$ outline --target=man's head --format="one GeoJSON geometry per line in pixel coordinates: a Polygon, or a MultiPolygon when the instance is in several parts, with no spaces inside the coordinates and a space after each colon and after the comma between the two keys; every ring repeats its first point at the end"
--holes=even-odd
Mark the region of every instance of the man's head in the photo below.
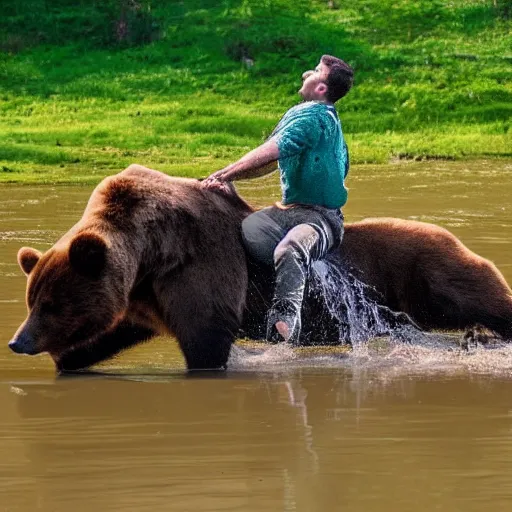
{"type": "Polygon", "coordinates": [[[353,70],[350,66],[340,59],[329,55],[323,55],[315,69],[307,71],[302,75],[303,84],[298,93],[307,101],[322,101],[330,103],[334,103],[346,95],[352,86],[353,82],[353,70]]]}

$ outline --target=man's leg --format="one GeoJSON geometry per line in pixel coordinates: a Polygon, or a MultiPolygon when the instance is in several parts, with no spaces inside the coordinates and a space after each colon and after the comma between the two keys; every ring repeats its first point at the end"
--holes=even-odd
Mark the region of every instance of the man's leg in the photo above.
{"type": "Polygon", "coordinates": [[[274,252],[274,262],[276,270],[276,285],[273,303],[268,319],[267,338],[276,341],[283,340],[298,343],[301,327],[301,310],[306,282],[312,262],[324,257],[335,242],[335,238],[329,226],[325,221],[313,224],[300,224],[292,228],[277,246],[274,252]]]}
{"type": "Polygon", "coordinates": [[[320,213],[309,208],[296,208],[283,210],[275,207],[269,207],[248,216],[242,223],[242,237],[247,251],[256,260],[269,265],[274,264],[276,271],[276,285],[272,307],[269,313],[267,325],[267,340],[298,342],[300,331],[300,315],[306,279],[312,262],[322,258],[334,246],[340,243],[343,230],[343,219],[341,212],[332,210],[320,213]],[[276,336],[276,323],[279,328],[277,332],[281,336],[276,336]]]}

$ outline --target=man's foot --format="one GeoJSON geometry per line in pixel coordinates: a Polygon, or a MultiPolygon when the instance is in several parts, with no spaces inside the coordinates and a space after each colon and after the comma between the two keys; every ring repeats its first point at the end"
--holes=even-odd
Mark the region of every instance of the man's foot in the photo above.
{"type": "Polygon", "coordinates": [[[283,342],[290,343],[294,345],[298,344],[301,325],[300,317],[280,314],[271,311],[267,320],[267,333],[266,338],[269,343],[279,343],[283,342]]]}
{"type": "Polygon", "coordinates": [[[275,328],[279,334],[283,339],[284,342],[288,342],[290,337],[290,333],[288,325],[283,321],[279,321],[275,323],[275,328]]]}

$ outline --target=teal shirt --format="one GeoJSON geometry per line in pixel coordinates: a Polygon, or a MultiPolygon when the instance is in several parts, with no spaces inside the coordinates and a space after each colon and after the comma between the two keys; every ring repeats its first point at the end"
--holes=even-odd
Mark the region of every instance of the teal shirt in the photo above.
{"type": "Polygon", "coordinates": [[[314,205],[337,209],[346,203],[348,193],[344,183],[349,167],[349,160],[347,148],[343,135],[341,124],[335,109],[332,105],[315,102],[306,102],[293,107],[287,111],[276,127],[272,135],[279,148],[279,165],[284,205],[297,203],[314,205]]]}

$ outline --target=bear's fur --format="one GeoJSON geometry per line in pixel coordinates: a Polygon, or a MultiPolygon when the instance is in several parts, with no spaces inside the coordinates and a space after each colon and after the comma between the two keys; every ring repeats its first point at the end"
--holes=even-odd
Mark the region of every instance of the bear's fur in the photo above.
{"type": "MultiPolygon", "coordinates": [[[[232,342],[241,330],[257,337],[272,293],[272,271],[247,262],[240,237],[240,222],[253,211],[233,190],[220,192],[205,189],[198,180],[173,178],[138,165],[133,165],[124,171],[106,179],[94,190],[81,220],[43,255],[32,249],[22,247],[18,254],[19,264],[28,277],[27,292],[28,316],[9,345],[14,351],[32,354],[49,351],[59,370],[77,370],[109,358],[126,348],[147,340],[157,334],[172,334],[177,338],[189,369],[225,367],[232,342]]],[[[403,311],[424,329],[458,329],[480,324],[504,337],[512,337],[512,293],[501,274],[492,263],[473,253],[445,229],[430,224],[396,219],[374,219],[346,225],[340,253],[333,256],[334,264],[347,269],[376,291],[382,304],[396,311],[403,311]]],[[[325,342],[339,342],[339,331],[322,302],[308,297],[305,304],[304,336],[327,323],[322,335],[325,342]]]]}

